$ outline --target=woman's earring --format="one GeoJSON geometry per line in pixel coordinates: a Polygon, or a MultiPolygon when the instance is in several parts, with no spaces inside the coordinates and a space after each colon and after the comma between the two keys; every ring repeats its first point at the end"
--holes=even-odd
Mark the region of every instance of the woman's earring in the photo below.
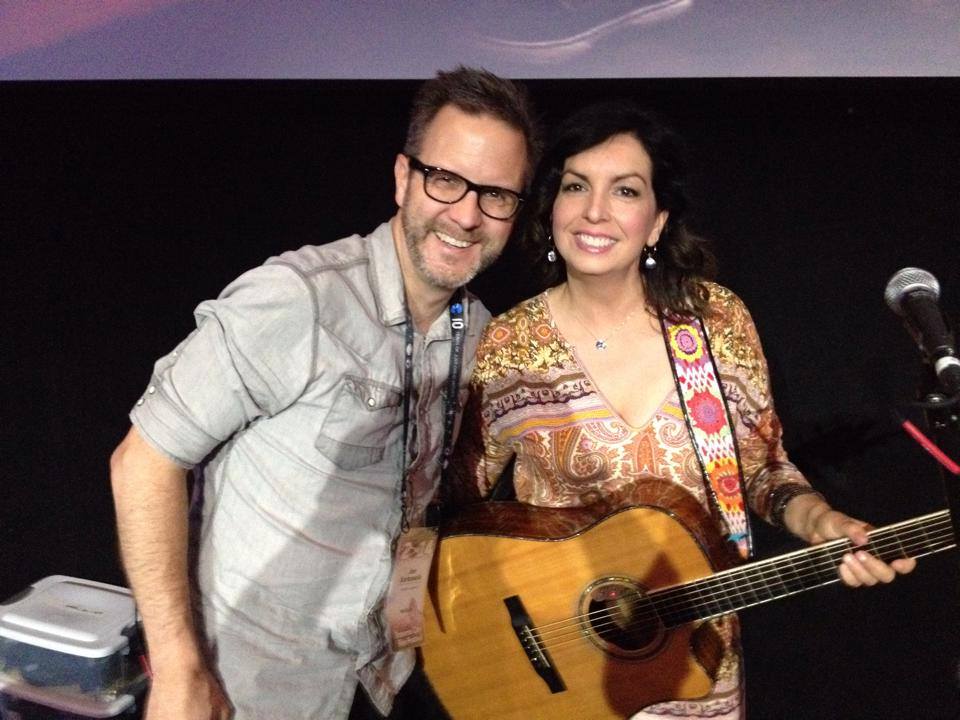
{"type": "Polygon", "coordinates": [[[555,247],[553,243],[552,233],[547,236],[547,242],[550,243],[550,248],[546,254],[546,258],[549,263],[555,263],[557,260],[557,255],[555,247]]]}
{"type": "Polygon", "coordinates": [[[653,245],[652,247],[648,246],[644,246],[642,253],[643,266],[645,270],[650,271],[657,267],[657,261],[655,256],[657,251],[657,245],[653,245]]]}

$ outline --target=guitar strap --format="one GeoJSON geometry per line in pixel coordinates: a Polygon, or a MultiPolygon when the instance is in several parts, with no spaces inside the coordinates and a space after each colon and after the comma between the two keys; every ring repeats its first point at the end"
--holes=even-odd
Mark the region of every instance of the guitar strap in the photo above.
{"type": "Polygon", "coordinates": [[[749,558],[753,552],[753,542],[744,499],[744,485],[739,452],[728,406],[717,368],[702,321],[698,318],[672,318],[661,312],[661,325],[686,425],[700,465],[708,495],[726,527],[728,540],[735,545],[742,559],[749,558]]]}

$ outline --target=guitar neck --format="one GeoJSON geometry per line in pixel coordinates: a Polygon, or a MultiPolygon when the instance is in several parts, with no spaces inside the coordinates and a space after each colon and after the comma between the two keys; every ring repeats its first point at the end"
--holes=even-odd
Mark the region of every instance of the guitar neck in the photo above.
{"type": "MultiPolygon", "coordinates": [[[[783,555],[730,569],[701,579],[653,592],[647,597],[665,626],[672,627],[721,615],[840,581],[837,568],[845,554],[854,548],[848,539],[840,539],[813,546],[783,555]]],[[[869,544],[861,548],[888,562],[903,557],[919,557],[956,547],[949,511],[943,510],[870,531],[869,544]]]]}

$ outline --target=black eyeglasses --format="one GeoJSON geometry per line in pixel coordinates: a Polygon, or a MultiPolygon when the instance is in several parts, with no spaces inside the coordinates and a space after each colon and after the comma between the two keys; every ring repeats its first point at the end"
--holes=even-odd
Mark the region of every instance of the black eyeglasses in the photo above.
{"type": "Polygon", "coordinates": [[[508,220],[516,213],[524,199],[521,195],[514,191],[500,187],[476,184],[457,174],[440,167],[426,165],[414,156],[406,155],[411,168],[422,173],[424,178],[424,191],[431,199],[446,204],[458,203],[469,191],[477,192],[479,210],[486,216],[500,220],[508,220]]]}

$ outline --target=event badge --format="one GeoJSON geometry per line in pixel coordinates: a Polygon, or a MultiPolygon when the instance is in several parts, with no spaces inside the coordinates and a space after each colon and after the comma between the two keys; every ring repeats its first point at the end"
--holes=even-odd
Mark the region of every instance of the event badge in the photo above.
{"type": "Polygon", "coordinates": [[[393,571],[387,598],[385,612],[390,631],[391,646],[395,650],[419,646],[423,641],[423,618],[425,593],[437,541],[437,528],[414,527],[401,534],[398,540],[393,571]]]}

